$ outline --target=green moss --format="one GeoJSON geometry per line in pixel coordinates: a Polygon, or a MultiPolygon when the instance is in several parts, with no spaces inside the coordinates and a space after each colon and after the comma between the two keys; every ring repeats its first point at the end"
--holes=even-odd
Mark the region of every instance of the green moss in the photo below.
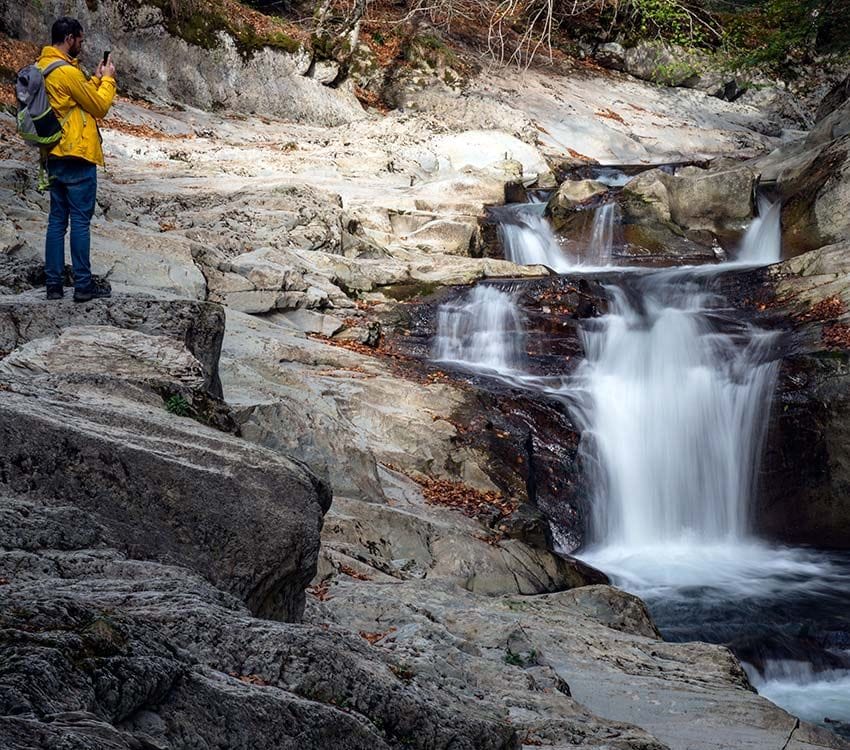
{"type": "MultiPolygon", "coordinates": [[[[238,51],[244,59],[249,59],[255,52],[264,48],[271,48],[294,54],[301,48],[301,43],[281,31],[275,31],[269,34],[258,34],[252,27],[239,25],[219,10],[201,12],[192,0],[136,0],[136,5],[149,4],[162,10],[165,29],[172,35],[200,48],[210,50],[220,46],[219,32],[225,32],[233,38],[238,51]]],[[[98,0],[87,0],[87,2],[95,2],[98,0]]]]}
{"type": "Polygon", "coordinates": [[[384,295],[398,301],[404,301],[428,296],[440,288],[440,284],[433,282],[411,282],[390,285],[380,288],[384,295]]]}

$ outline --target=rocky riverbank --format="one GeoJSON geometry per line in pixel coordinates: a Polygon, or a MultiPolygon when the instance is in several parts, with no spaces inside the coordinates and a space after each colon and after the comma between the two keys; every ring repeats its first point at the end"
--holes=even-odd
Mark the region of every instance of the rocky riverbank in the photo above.
{"type": "MultiPolygon", "coordinates": [[[[664,643],[639,600],[607,585],[601,574],[553,551],[544,512],[581,544],[584,497],[573,473],[578,436],[562,409],[425,365],[427,314],[407,302],[483,279],[529,278],[540,293],[562,286],[541,326],[569,320],[557,356],[576,356],[575,318],[603,309],[603,294],[535,267],[492,258],[480,225],[486,206],[501,204],[516,186],[556,186],[556,176],[589,160],[653,164],[737,155],[763,159],[743,165],[789,163],[765,155],[782,141],[759,127],[763,112],[689,90],[650,88],[622,74],[582,70],[493,70],[459,90],[432,86],[405,89],[403,107],[386,115],[364,111],[348,90],[330,87],[293,53],[268,51],[248,65],[235,53],[178,82],[154,75],[152,100],[184,99],[180,108],[122,99],[103,125],[107,158],[93,228],[95,269],[113,284],[115,298],[81,305],[43,300],[38,269],[46,199],[34,191],[34,161],[14,140],[11,115],[0,115],[0,506],[0,738],[9,748],[367,748],[842,748],[837,737],[798,720],[754,693],[736,659],[722,646],[664,643]],[[246,76],[271,62],[289,86],[275,102],[299,104],[254,115],[211,114],[197,105],[255,108],[260,94],[242,85],[236,99],[213,96],[204,81],[229,64],[246,76]]],[[[840,247],[799,256],[757,278],[774,289],[769,300],[741,293],[756,315],[794,311],[804,367],[845,375],[846,267],[840,247]]],[[[798,461],[797,427],[828,394],[828,420],[815,413],[819,466],[808,488],[829,508],[842,494],[844,381],[823,379],[778,414],[774,445],[790,463],[767,485],[765,527],[782,537],[792,494],[780,492],[798,461]]],[[[162,30],[148,7],[150,33],[114,36],[136,86],[162,30]]],[[[832,116],[828,139],[790,147],[801,167],[839,158],[844,122],[832,116]]],[[[19,17],[4,9],[6,27],[32,39],[51,8],[28,7],[19,17]]],[[[816,217],[823,241],[838,237],[810,189],[807,205],[787,217],[816,217]]],[[[732,226],[706,227],[673,210],[664,221],[686,231],[739,230],[752,211],[732,226]]],[[[90,27],[108,26],[116,8],[103,1],[99,11],[79,10],[90,27]]],[[[167,55],[183,64],[196,50],[174,39],[167,55]]],[[[844,195],[844,172],[839,174],[828,195],[844,195]]],[[[776,184],[796,185],[786,169],[776,184]]]]}

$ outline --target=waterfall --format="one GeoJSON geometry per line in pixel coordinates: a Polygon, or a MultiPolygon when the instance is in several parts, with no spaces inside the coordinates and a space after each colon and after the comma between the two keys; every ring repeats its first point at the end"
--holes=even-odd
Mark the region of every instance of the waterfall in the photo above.
{"type": "Polygon", "coordinates": [[[575,267],[559,244],[550,224],[544,215],[545,203],[532,203],[507,206],[500,209],[498,213],[501,219],[498,225],[498,233],[507,259],[521,265],[542,264],[560,273],[575,267]]]}
{"type": "MultiPolygon", "coordinates": [[[[566,403],[581,431],[581,451],[591,509],[589,545],[578,552],[584,560],[610,575],[613,583],[643,597],[665,638],[677,641],[704,640],[728,645],[743,659],[754,658],[746,667],[758,691],[802,717],[821,723],[826,715],[850,729],[850,670],[841,665],[824,670],[847,645],[846,616],[850,586],[850,556],[776,546],[759,540],[752,534],[749,508],[754,495],[777,367],[777,333],[763,330],[739,319],[723,298],[712,289],[716,268],[621,272],[607,288],[608,313],[580,323],[586,357],[575,372],[532,375],[524,345],[523,318],[512,295],[490,286],[478,286],[463,299],[441,307],[433,356],[566,403]]],[[[500,226],[507,253],[516,262],[541,262],[556,246],[539,207],[521,206],[500,226]]],[[[738,258],[725,268],[774,262],[780,258],[779,205],[761,200],[759,215],[746,233],[738,258]]],[[[595,216],[591,251],[609,257],[615,219],[612,206],[600,206],[595,216]]]]}
{"type": "Polygon", "coordinates": [[[753,219],[743,238],[740,250],[737,255],[736,262],[744,264],[764,265],[778,262],[781,258],[781,202],[770,203],[764,196],[760,195],[757,202],[758,208],[758,216],[753,219]]]}
{"type": "Polygon", "coordinates": [[[509,373],[516,372],[522,365],[525,356],[523,327],[520,311],[511,295],[492,286],[477,285],[462,300],[442,305],[438,311],[437,332],[433,348],[433,357],[437,360],[490,371],[509,373]]]}
{"type": "Polygon", "coordinates": [[[593,489],[593,539],[604,546],[637,549],[681,543],[698,544],[740,541],[748,534],[748,502],[752,494],[777,364],[767,358],[776,335],[723,320],[721,301],[693,280],[683,281],[681,274],[663,272],[636,279],[634,290],[640,302],[633,302],[624,288],[611,288],[611,312],[588,324],[583,332],[586,357],[570,389],[579,392],[574,411],[582,425],[593,489]]]}
{"type": "Polygon", "coordinates": [[[614,241],[615,226],[619,223],[619,207],[614,201],[599,205],[595,210],[589,245],[592,258],[598,259],[599,265],[609,265],[611,261],[614,241]]]}

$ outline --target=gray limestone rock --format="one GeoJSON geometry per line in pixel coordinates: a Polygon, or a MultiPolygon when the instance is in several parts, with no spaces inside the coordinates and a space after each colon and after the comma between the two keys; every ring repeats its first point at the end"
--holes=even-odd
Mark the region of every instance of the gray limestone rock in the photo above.
{"type": "Polygon", "coordinates": [[[140,296],[116,296],[83,304],[74,303],[70,298],[47,302],[41,289],[17,295],[0,296],[0,353],[7,353],[32,340],[59,336],[63,328],[74,327],[105,326],[127,329],[154,336],[166,336],[181,342],[201,365],[205,387],[214,395],[221,396],[221,386],[218,373],[218,361],[224,327],[224,312],[218,305],[187,300],[161,300],[140,296]]]}

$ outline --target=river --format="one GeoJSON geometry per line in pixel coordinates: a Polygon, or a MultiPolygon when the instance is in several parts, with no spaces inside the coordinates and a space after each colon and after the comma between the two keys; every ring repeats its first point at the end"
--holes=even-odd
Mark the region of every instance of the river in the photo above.
{"type": "Polygon", "coordinates": [[[569,376],[530,376],[525,363],[523,315],[514,295],[495,286],[478,285],[463,299],[442,306],[432,355],[442,363],[494,377],[565,402],[582,434],[583,463],[591,491],[592,518],[582,550],[567,550],[607,573],[615,584],[644,598],[666,640],[700,640],[728,645],[740,658],[756,690],[796,715],[850,736],[850,556],[822,550],[785,547],[760,540],[753,532],[752,506],[778,365],[778,333],[748,324],[711,284],[718,271],[777,262],[780,249],[779,206],[761,197],[759,211],[732,260],[708,267],[647,270],[613,266],[617,217],[616,204],[609,200],[596,207],[581,264],[565,252],[547,223],[540,200],[503,208],[498,231],[507,257],[523,264],[543,263],[559,273],[592,274],[604,268],[608,313],[582,322],[583,362],[569,376]]]}

